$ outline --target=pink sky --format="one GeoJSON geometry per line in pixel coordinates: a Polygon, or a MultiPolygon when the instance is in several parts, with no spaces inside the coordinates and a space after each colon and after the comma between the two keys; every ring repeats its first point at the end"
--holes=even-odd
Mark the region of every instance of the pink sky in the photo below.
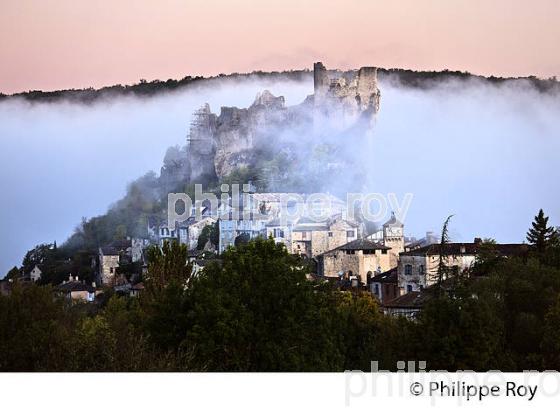
{"type": "Polygon", "coordinates": [[[151,79],[181,78],[187,75],[210,75],[224,73],[311,67],[314,61],[321,60],[329,66],[345,68],[369,65],[418,69],[459,69],[481,74],[511,76],[534,74],[541,77],[560,76],[560,0],[400,0],[395,1],[355,0],[334,1],[326,0],[196,0],[0,0],[0,92],[9,93],[34,89],[50,90],[137,82],[140,78],[151,79]]]}

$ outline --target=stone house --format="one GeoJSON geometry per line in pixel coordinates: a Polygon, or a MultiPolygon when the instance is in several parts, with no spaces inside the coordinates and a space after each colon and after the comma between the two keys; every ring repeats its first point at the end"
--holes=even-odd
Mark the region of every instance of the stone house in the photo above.
{"type": "Polygon", "coordinates": [[[398,285],[398,268],[396,267],[385,272],[376,274],[367,278],[369,290],[380,302],[383,305],[395,299],[400,296],[398,285]]]}
{"type": "MultiPolygon", "coordinates": [[[[463,272],[472,267],[476,260],[477,253],[479,252],[482,241],[476,237],[475,242],[467,243],[447,243],[441,252],[441,244],[433,244],[424,247],[401,253],[398,268],[398,280],[400,293],[403,294],[415,291],[420,291],[433,284],[437,281],[437,273],[441,254],[445,265],[453,271],[458,273],[463,272]]],[[[496,244],[494,247],[496,254],[506,257],[513,255],[521,255],[527,252],[528,248],[527,244],[496,244]]]]}
{"type": "Polygon", "coordinates": [[[284,223],[278,218],[276,218],[266,223],[265,228],[266,232],[265,234],[266,238],[271,238],[277,243],[281,243],[285,245],[287,249],[291,249],[292,224],[284,223]]]}
{"type": "Polygon", "coordinates": [[[163,246],[164,242],[169,241],[167,242],[176,241],[182,242],[181,239],[182,239],[184,244],[187,240],[187,226],[181,226],[174,228],[168,227],[167,224],[161,224],[158,229],[157,239],[159,247],[163,246]]]}
{"type": "Polygon", "coordinates": [[[111,246],[99,247],[99,282],[104,285],[112,285],[114,282],[116,273],[119,266],[120,258],[120,253],[118,249],[114,247],[111,246]]]}
{"type": "Polygon", "coordinates": [[[198,240],[204,228],[217,222],[217,219],[212,217],[207,216],[197,222],[194,218],[188,221],[187,228],[187,232],[186,243],[189,249],[196,249],[198,244],[198,240]]]}
{"type": "Polygon", "coordinates": [[[319,258],[319,274],[326,277],[331,277],[356,276],[360,282],[365,283],[367,278],[373,276],[375,271],[382,272],[390,270],[391,266],[391,258],[390,249],[382,244],[365,239],[358,239],[342,245],[336,248],[323,253],[319,258]]]}
{"type": "Polygon", "coordinates": [[[355,240],[358,238],[359,230],[359,224],[352,220],[345,220],[341,214],[330,217],[324,221],[316,221],[307,217],[300,218],[291,230],[291,253],[305,256],[309,258],[315,258],[328,251],[355,240]]]}
{"type": "MultiPolygon", "coordinates": [[[[249,239],[254,239],[258,237],[267,237],[274,233],[274,228],[283,229],[284,239],[289,239],[287,227],[293,223],[288,215],[296,215],[303,205],[303,196],[295,193],[253,193],[245,195],[241,203],[236,205],[232,203],[231,199],[226,203],[221,203],[218,220],[219,226],[219,254],[235,244],[235,239],[241,235],[245,235],[249,239]],[[281,219],[285,223],[283,227],[269,225],[275,221],[279,223],[281,219]],[[267,226],[270,226],[270,231],[267,226]]],[[[280,239],[281,232],[277,229],[276,233],[280,239]]]]}
{"type": "Polygon", "coordinates": [[[71,301],[94,302],[99,291],[93,282],[90,286],[82,281],[79,281],[79,277],[72,277],[70,274],[69,280],[64,282],[56,288],[57,292],[62,295],[69,300],[71,301]]]}
{"type": "Polygon", "coordinates": [[[422,309],[425,303],[432,299],[432,294],[425,291],[412,291],[386,302],[383,307],[385,314],[393,316],[399,316],[414,320],[418,314],[422,309]]]}
{"type": "Polygon", "coordinates": [[[33,269],[29,272],[28,277],[29,275],[29,280],[33,282],[36,282],[41,279],[42,273],[42,272],[39,266],[37,265],[35,265],[33,269]]]}

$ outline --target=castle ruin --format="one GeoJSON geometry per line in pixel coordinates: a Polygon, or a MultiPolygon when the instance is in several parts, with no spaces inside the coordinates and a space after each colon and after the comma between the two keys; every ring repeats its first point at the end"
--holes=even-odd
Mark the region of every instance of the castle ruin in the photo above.
{"type": "Polygon", "coordinates": [[[342,131],[354,126],[361,120],[366,127],[371,127],[380,104],[380,93],[377,83],[377,69],[373,67],[365,67],[351,71],[327,70],[321,62],[313,64],[314,94],[306,99],[302,104],[286,108],[284,97],[276,97],[266,90],[258,94],[253,104],[249,108],[221,107],[219,115],[212,113],[207,103],[194,113],[187,141],[187,180],[194,181],[224,177],[240,166],[252,166],[257,159],[257,151],[271,147],[271,139],[277,138],[285,129],[296,128],[300,134],[342,131]]]}

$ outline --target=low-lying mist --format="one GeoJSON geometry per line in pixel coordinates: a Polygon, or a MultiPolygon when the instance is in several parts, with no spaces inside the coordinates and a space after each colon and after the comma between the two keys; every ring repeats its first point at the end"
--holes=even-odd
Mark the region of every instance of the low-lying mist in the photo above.
{"type": "Polygon", "coordinates": [[[299,104],[312,90],[312,83],[290,81],[276,82],[249,79],[242,81],[222,79],[208,81],[199,86],[148,98],[124,97],[92,104],[48,103],[31,103],[21,100],[0,101],[0,189],[3,195],[0,204],[0,278],[12,267],[20,264],[25,252],[39,243],[57,241],[59,245],[69,236],[82,217],[90,217],[105,213],[110,205],[125,194],[127,184],[151,170],[159,173],[166,150],[173,145],[184,145],[193,111],[208,101],[213,111],[219,111],[221,105],[249,106],[253,101],[256,93],[266,88],[277,94],[285,95],[288,104],[299,104]]]}
{"type": "Polygon", "coordinates": [[[419,235],[428,230],[439,231],[446,215],[455,214],[451,224],[451,236],[454,241],[472,241],[474,237],[492,237],[501,242],[522,242],[535,214],[543,207],[553,225],[560,225],[560,95],[541,94],[523,80],[516,81],[515,85],[490,85],[478,80],[465,82],[449,82],[426,91],[406,89],[385,84],[382,89],[383,98],[374,141],[370,145],[372,170],[369,187],[380,191],[411,192],[414,196],[406,222],[406,231],[419,235]]]}
{"type": "MultiPolygon", "coordinates": [[[[559,155],[560,151],[560,96],[540,93],[522,81],[507,85],[491,85],[479,80],[442,83],[429,89],[404,88],[386,77],[380,82],[382,98],[374,134],[360,142],[340,141],[342,153],[366,171],[364,191],[385,193],[394,192],[401,198],[409,191],[415,195],[405,221],[407,234],[421,236],[427,230],[438,230],[447,215],[455,214],[452,224],[452,240],[471,241],[474,236],[491,237],[503,242],[521,242],[533,216],[542,206],[554,224],[560,225],[559,155]]],[[[0,102],[0,160],[2,167],[0,182],[3,198],[0,204],[0,276],[15,264],[19,265],[26,250],[41,242],[64,241],[82,218],[101,214],[125,193],[126,184],[150,170],[159,172],[167,147],[184,144],[192,112],[206,102],[219,114],[219,106],[248,107],[258,91],[269,89],[274,95],[284,95],[288,105],[298,104],[313,91],[312,79],[300,82],[290,81],[278,82],[226,79],[210,81],[198,87],[144,99],[124,97],[88,105],[64,103],[29,103],[19,100],[0,102]]],[[[353,177],[352,169],[347,169],[338,181],[353,177]]]]}

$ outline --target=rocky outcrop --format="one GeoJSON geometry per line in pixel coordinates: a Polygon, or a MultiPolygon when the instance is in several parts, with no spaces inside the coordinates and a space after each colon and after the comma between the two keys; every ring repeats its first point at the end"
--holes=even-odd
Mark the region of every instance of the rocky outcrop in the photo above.
{"type": "Polygon", "coordinates": [[[355,72],[327,71],[321,63],[316,63],[314,67],[314,95],[309,97],[300,105],[286,108],[284,97],[274,95],[266,90],[257,95],[252,105],[248,108],[222,107],[219,115],[213,114],[207,104],[195,112],[188,139],[187,149],[189,169],[188,174],[190,181],[197,181],[204,177],[216,177],[220,178],[229,174],[238,167],[254,165],[261,153],[272,146],[271,142],[287,129],[297,129],[303,135],[310,132],[317,132],[317,123],[328,129],[343,129],[354,126],[360,119],[365,119],[370,125],[379,108],[380,94],[377,85],[377,70],[368,66],[355,72]]]}

